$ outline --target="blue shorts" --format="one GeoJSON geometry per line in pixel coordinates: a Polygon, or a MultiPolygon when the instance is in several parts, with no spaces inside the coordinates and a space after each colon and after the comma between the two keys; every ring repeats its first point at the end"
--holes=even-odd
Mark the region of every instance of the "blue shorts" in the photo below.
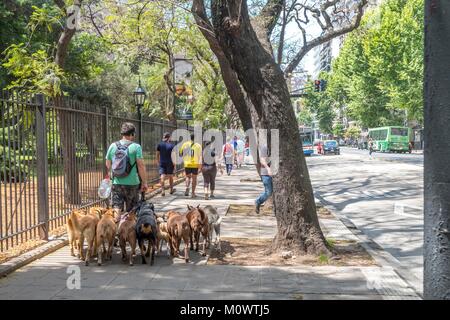
{"type": "Polygon", "coordinates": [[[174,172],[174,165],[172,164],[160,164],[159,169],[159,174],[162,175],[172,175],[174,172]]]}

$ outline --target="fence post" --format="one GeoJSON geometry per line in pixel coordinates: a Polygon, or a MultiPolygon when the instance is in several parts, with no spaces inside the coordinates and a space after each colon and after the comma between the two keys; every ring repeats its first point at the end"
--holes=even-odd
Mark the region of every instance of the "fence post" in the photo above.
{"type": "Polygon", "coordinates": [[[47,145],[46,122],[46,109],[44,96],[41,94],[36,94],[36,100],[38,105],[36,108],[36,158],[37,180],[38,191],[37,193],[38,207],[39,237],[43,240],[48,240],[49,219],[48,192],[48,152],[47,145]]]}
{"type": "MultiPolygon", "coordinates": [[[[108,146],[109,130],[109,108],[106,106],[104,109],[104,115],[103,130],[102,135],[103,133],[103,159],[107,158],[106,157],[106,154],[108,150],[109,144],[108,146]]],[[[108,174],[106,166],[103,166],[105,175],[108,174]]]]}

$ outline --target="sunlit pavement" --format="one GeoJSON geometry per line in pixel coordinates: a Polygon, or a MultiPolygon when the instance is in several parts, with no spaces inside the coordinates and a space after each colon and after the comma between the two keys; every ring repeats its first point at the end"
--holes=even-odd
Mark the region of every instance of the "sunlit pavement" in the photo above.
{"type": "Polygon", "coordinates": [[[367,150],[360,150],[348,148],[341,148],[341,155],[313,156],[307,159],[315,195],[318,199],[335,208],[337,212],[348,218],[365,234],[398,260],[402,266],[402,270],[411,276],[411,282],[418,291],[422,292],[423,251],[423,155],[417,154],[400,154],[374,153],[371,159],[367,150]]]}

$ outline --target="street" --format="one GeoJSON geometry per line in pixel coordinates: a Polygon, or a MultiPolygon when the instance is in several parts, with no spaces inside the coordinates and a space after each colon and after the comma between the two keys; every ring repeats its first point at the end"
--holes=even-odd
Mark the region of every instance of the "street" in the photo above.
{"type": "Polygon", "coordinates": [[[307,161],[316,198],[322,202],[335,208],[336,212],[349,219],[366,235],[389,253],[400,262],[404,271],[414,279],[411,284],[422,293],[423,250],[423,156],[418,154],[393,154],[373,153],[373,159],[369,159],[368,150],[360,150],[343,147],[339,156],[332,155],[307,157],[307,161]]]}

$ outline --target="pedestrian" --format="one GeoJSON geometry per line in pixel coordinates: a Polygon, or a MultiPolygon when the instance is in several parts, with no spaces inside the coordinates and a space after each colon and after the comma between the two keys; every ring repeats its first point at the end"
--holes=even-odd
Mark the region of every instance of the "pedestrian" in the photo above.
{"type": "Polygon", "coordinates": [[[237,166],[238,168],[242,167],[242,165],[244,161],[245,143],[244,142],[242,139],[238,138],[236,142],[236,150],[237,166]]]}
{"type": "Polygon", "coordinates": [[[233,144],[234,156],[233,154],[234,158],[234,163],[237,169],[238,166],[237,159],[237,144],[238,138],[239,137],[235,136],[233,138],[233,144]]]}
{"type": "MultiPolygon", "coordinates": [[[[217,156],[214,150],[213,146],[212,141],[205,142],[205,147],[203,153],[203,157],[202,172],[204,183],[204,196],[206,201],[210,198],[215,198],[214,194],[215,188],[215,182],[217,174],[217,156]]],[[[219,164],[220,167],[220,161],[219,164]]]]}
{"type": "Polygon", "coordinates": [[[110,179],[110,172],[112,172],[112,207],[120,210],[116,218],[116,222],[120,221],[121,212],[128,212],[138,204],[140,192],[144,193],[148,189],[147,182],[147,175],[141,146],[138,143],[134,142],[136,130],[135,126],[131,123],[122,123],[121,130],[122,139],[111,144],[107,152],[106,159],[106,166],[108,170],[107,179],[110,179]]]}
{"type": "Polygon", "coordinates": [[[228,138],[227,136],[225,145],[223,147],[222,154],[225,161],[227,175],[230,176],[233,168],[234,158],[234,153],[233,140],[232,142],[229,136],[228,138]]]}
{"type": "Polygon", "coordinates": [[[374,150],[373,142],[372,138],[369,138],[369,156],[371,160],[372,158],[372,154],[374,150]]]}
{"type": "Polygon", "coordinates": [[[191,197],[195,199],[196,195],[195,193],[197,182],[197,177],[199,170],[201,170],[202,162],[202,148],[200,144],[194,142],[194,134],[192,133],[190,137],[190,140],[184,143],[183,144],[179,151],[179,155],[183,158],[183,162],[186,176],[186,185],[185,196],[189,196],[189,192],[191,180],[192,180],[192,190],[191,197]]]}
{"type": "Polygon", "coordinates": [[[170,142],[171,134],[167,131],[163,136],[162,141],[157,145],[156,154],[156,160],[158,164],[159,168],[160,179],[161,187],[161,196],[165,196],[165,184],[166,176],[169,180],[170,190],[170,194],[174,194],[175,190],[173,186],[173,176],[175,165],[172,156],[174,145],[170,142]]]}
{"type": "Polygon", "coordinates": [[[317,146],[317,150],[318,154],[322,154],[322,148],[321,141],[319,141],[317,146]]]}
{"type": "Polygon", "coordinates": [[[245,139],[246,140],[245,143],[245,154],[246,152],[245,156],[249,156],[250,152],[249,145],[249,138],[247,135],[245,139]]]}
{"type": "Polygon", "coordinates": [[[260,194],[260,196],[256,199],[255,204],[255,208],[256,214],[259,214],[261,205],[264,204],[267,199],[272,195],[273,191],[272,177],[272,173],[270,165],[270,159],[268,155],[268,150],[267,146],[263,146],[259,149],[260,151],[259,157],[260,159],[260,165],[257,166],[258,171],[264,186],[264,192],[260,194]]]}

